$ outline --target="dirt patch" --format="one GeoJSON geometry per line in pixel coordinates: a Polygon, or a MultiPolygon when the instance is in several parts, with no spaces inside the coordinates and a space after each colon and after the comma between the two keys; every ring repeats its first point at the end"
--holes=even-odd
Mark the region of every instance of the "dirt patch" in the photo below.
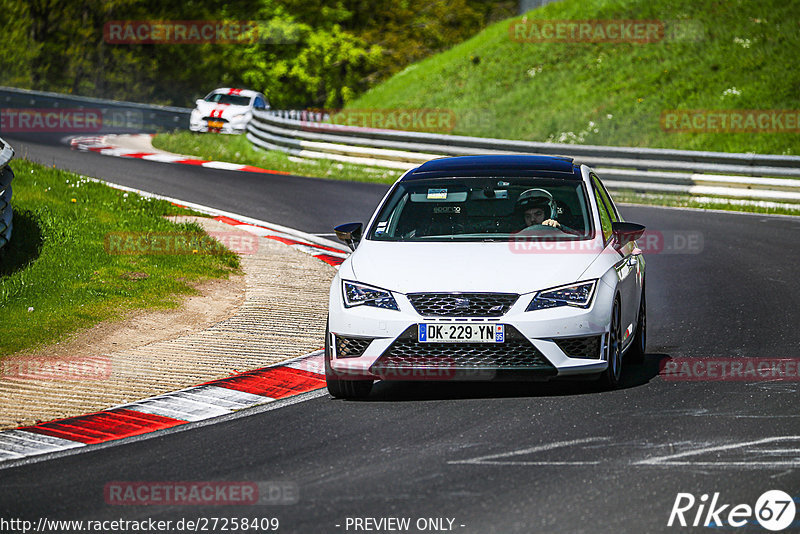
{"type": "Polygon", "coordinates": [[[227,279],[214,279],[193,286],[200,294],[185,298],[177,309],[149,311],[138,310],[129,312],[120,320],[102,322],[90,328],[72,336],[67,340],[28,353],[11,355],[3,360],[7,367],[14,359],[49,358],[56,359],[70,357],[88,358],[131,347],[135,347],[176,337],[207,328],[232,316],[245,299],[245,276],[233,274],[227,279]]]}

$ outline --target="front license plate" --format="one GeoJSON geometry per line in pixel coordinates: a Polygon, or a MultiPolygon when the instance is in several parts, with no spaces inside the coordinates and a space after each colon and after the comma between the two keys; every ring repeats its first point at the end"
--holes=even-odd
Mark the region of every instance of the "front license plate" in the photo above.
{"type": "Polygon", "coordinates": [[[224,126],[224,122],[220,121],[208,121],[208,127],[211,128],[221,128],[224,126]]]}
{"type": "Polygon", "coordinates": [[[454,323],[420,323],[418,326],[418,342],[455,343],[463,342],[476,343],[504,343],[504,325],[496,324],[454,323]]]}

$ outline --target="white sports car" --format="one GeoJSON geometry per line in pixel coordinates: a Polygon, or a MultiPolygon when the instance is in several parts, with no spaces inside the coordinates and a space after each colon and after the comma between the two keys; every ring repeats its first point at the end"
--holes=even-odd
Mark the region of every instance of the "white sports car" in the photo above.
{"type": "Polygon", "coordinates": [[[636,243],[646,228],[624,221],[593,169],[562,157],[505,155],[452,157],[433,160],[405,173],[389,190],[363,232],[362,223],[339,225],[335,233],[355,251],[343,262],[331,285],[325,355],[327,386],[334,397],[356,398],[368,395],[375,380],[541,380],[578,375],[595,376],[607,387],[619,386],[623,356],[642,358],[646,340],[645,261],[636,243]]]}
{"type": "Polygon", "coordinates": [[[245,131],[246,125],[252,117],[253,109],[264,110],[269,109],[269,104],[265,96],[261,93],[249,90],[232,88],[221,88],[213,91],[203,99],[197,99],[196,107],[190,114],[190,130],[197,132],[241,133],[245,131]]]}

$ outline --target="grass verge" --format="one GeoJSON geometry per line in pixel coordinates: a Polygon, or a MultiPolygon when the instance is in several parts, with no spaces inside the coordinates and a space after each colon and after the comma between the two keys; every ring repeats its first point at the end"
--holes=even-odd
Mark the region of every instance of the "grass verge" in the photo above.
{"type": "Polygon", "coordinates": [[[238,257],[230,251],[215,248],[214,253],[162,254],[112,254],[107,251],[106,240],[110,233],[120,232],[131,233],[137,238],[145,234],[191,234],[190,238],[204,239],[205,232],[196,224],[175,224],[163,218],[167,215],[184,215],[192,213],[165,201],[149,199],[114,189],[72,173],[16,159],[11,165],[15,173],[13,184],[14,232],[11,241],[5,248],[0,266],[0,307],[3,311],[0,326],[0,357],[16,352],[31,350],[62,339],[66,336],[104,320],[119,318],[128,310],[153,308],[162,309],[174,308],[179,304],[181,296],[197,294],[192,285],[210,278],[222,278],[239,269],[238,257]]]}
{"type": "Polygon", "coordinates": [[[671,110],[790,110],[793,117],[800,108],[800,69],[787,67],[796,63],[796,52],[800,47],[800,3],[781,0],[561,0],[529,12],[526,19],[537,26],[516,26],[517,17],[492,25],[464,43],[412,65],[351,102],[345,108],[355,110],[418,109],[446,109],[455,116],[455,126],[449,133],[522,140],[617,146],[632,146],[772,154],[800,154],[800,136],[790,127],[772,133],[773,123],[738,133],[672,132],[662,127],[662,113],[671,110]],[[538,43],[530,30],[549,21],[658,21],[666,27],[666,36],[651,42],[588,42],[566,37],[538,43]]]}
{"type": "Polygon", "coordinates": [[[285,153],[278,151],[269,151],[257,149],[247,140],[245,135],[199,134],[186,131],[155,135],[152,142],[155,148],[175,153],[200,157],[207,160],[215,160],[250,165],[268,169],[288,172],[295,175],[343,180],[392,184],[402,174],[401,170],[380,169],[326,160],[316,160],[305,162],[294,161],[285,153]]]}

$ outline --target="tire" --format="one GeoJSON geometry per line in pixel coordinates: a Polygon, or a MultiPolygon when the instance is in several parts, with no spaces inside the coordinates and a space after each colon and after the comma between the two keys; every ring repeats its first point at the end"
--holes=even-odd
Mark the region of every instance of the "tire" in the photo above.
{"type": "Polygon", "coordinates": [[[622,369],[621,336],[621,307],[619,298],[616,298],[612,309],[611,326],[609,336],[608,357],[608,368],[599,376],[599,383],[606,389],[616,389],[620,385],[622,369]]]}
{"type": "Polygon", "coordinates": [[[646,328],[647,324],[646,311],[646,305],[645,288],[643,285],[637,321],[637,328],[631,346],[626,354],[626,359],[633,363],[643,363],[646,352],[646,328]]]}
{"type": "Polygon", "coordinates": [[[362,399],[368,396],[371,391],[373,384],[373,380],[367,379],[346,380],[338,377],[332,368],[330,362],[332,352],[330,348],[330,335],[328,326],[326,323],[324,360],[325,368],[326,383],[328,391],[332,397],[344,399],[362,399]]]}

